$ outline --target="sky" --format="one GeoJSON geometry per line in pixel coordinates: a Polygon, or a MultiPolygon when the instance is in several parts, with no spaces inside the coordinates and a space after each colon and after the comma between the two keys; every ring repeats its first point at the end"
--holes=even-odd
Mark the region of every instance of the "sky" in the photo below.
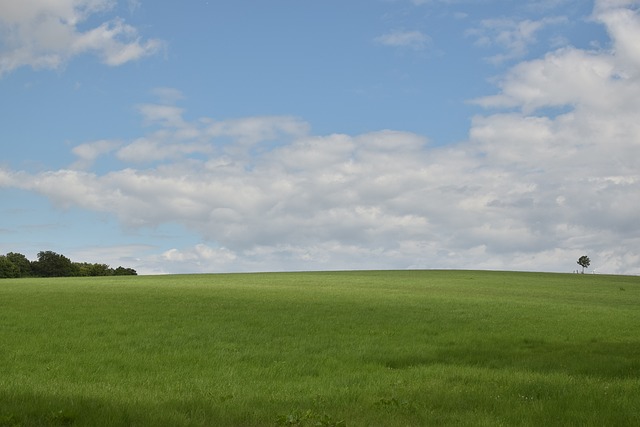
{"type": "Polygon", "coordinates": [[[0,253],[19,252],[34,260],[39,251],[51,250],[77,261],[132,267],[142,274],[365,269],[473,269],[574,272],[580,255],[591,257],[590,272],[640,275],[640,1],[636,0],[193,0],[0,0],[0,253]]]}

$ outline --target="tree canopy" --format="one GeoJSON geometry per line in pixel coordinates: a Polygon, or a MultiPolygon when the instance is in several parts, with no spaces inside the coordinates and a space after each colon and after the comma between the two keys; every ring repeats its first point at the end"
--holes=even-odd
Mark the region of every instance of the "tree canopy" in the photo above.
{"type": "Polygon", "coordinates": [[[120,266],[114,269],[105,264],[99,263],[83,263],[73,262],[65,256],[51,251],[42,251],[37,254],[37,260],[33,261],[28,260],[25,255],[18,253],[10,252],[5,255],[0,255],[0,278],[43,277],[97,276],[110,276],[137,275],[136,270],[120,266]]]}
{"type": "Polygon", "coordinates": [[[584,273],[584,269],[589,267],[590,263],[590,260],[588,256],[584,255],[580,257],[577,262],[582,268],[582,273],[584,273]]]}

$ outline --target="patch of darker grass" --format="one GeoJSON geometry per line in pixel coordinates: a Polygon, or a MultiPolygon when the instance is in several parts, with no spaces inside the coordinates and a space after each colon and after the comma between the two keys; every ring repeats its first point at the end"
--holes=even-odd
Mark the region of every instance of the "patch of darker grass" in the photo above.
{"type": "MultiPolygon", "coordinates": [[[[488,368],[512,368],[543,373],[561,372],[571,375],[579,375],[612,379],[637,378],[640,374],[640,342],[606,342],[595,340],[584,342],[550,342],[540,339],[530,339],[526,338],[518,342],[501,343],[495,342],[478,343],[474,346],[442,348],[436,352],[435,360],[431,358],[431,363],[443,363],[488,368]]],[[[405,367],[421,360],[419,356],[406,357],[405,367]]]]}

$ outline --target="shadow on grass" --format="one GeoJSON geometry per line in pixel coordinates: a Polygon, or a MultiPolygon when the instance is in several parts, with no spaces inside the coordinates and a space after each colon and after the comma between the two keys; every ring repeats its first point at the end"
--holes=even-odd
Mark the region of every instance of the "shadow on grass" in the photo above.
{"type": "Polygon", "coordinates": [[[0,392],[0,427],[50,427],[83,426],[101,427],[128,426],[277,426],[275,425],[340,427],[347,425],[343,419],[325,411],[341,406],[331,402],[323,404],[304,396],[294,399],[281,399],[263,398],[238,404],[232,402],[224,409],[226,402],[233,399],[223,396],[207,401],[199,399],[180,401],[161,402],[144,405],[132,402],[120,402],[76,396],[52,396],[27,393],[23,394],[0,392]],[[290,408],[306,408],[302,410],[290,408]]]}
{"type": "Polygon", "coordinates": [[[34,393],[13,393],[0,391],[0,427],[46,427],[89,426],[93,427],[134,426],[274,426],[278,425],[339,427],[347,424],[338,416],[334,416],[331,411],[335,407],[341,407],[333,402],[319,403],[305,396],[293,399],[275,399],[271,396],[234,402],[235,398],[228,396],[220,396],[207,400],[199,399],[166,401],[143,404],[133,401],[122,402],[78,396],[42,395],[34,393]],[[301,410],[295,408],[306,408],[301,410]]]}
{"type": "Polygon", "coordinates": [[[143,408],[135,409],[126,405],[122,405],[78,396],[68,397],[40,395],[28,393],[5,393],[0,393],[0,427],[39,426],[108,425],[117,425],[136,424],[149,417],[142,415],[149,412],[150,408],[143,408]]]}
{"type": "Polygon", "coordinates": [[[406,369],[437,364],[464,365],[495,369],[511,368],[544,373],[561,372],[566,374],[616,379],[635,378],[640,377],[640,343],[634,342],[617,343],[596,341],[580,343],[545,342],[544,340],[525,339],[517,343],[482,342],[470,349],[468,343],[463,346],[457,346],[453,343],[446,347],[436,348],[429,354],[416,353],[388,355],[382,358],[376,357],[377,362],[390,369],[406,369]]]}
{"type": "Polygon", "coordinates": [[[144,426],[167,425],[175,426],[188,425],[210,425],[227,422],[216,409],[214,405],[207,405],[202,402],[165,402],[145,405],[132,402],[121,402],[77,396],[53,396],[30,393],[16,393],[0,392],[0,427],[63,426],[144,426]]]}

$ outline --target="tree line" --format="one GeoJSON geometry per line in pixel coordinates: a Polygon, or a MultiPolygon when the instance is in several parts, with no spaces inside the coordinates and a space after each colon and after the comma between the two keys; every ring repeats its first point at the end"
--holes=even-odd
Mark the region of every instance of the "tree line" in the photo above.
{"type": "Polygon", "coordinates": [[[44,277],[113,276],[138,275],[134,269],[120,266],[114,269],[105,264],[97,263],[86,263],[73,262],[68,258],[63,255],[50,251],[42,251],[37,254],[37,260],[33,261],[28,260],[25,255],[18,253],[10,252],[5,255],[0,255],[0,278],[44,277]]]}

